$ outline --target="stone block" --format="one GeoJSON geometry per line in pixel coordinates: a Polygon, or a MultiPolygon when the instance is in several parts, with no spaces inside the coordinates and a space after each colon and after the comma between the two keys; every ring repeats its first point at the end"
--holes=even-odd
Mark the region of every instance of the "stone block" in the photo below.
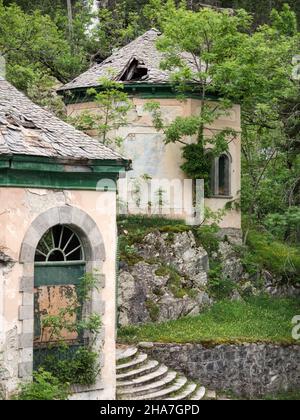
{"type": "Polygon", "coordinates": [[[33,305],[29,306],[20,306],[19,309],[19,320],[21,321],[26,320],[30,320],[34,318],[34,309],[33,305]]]}

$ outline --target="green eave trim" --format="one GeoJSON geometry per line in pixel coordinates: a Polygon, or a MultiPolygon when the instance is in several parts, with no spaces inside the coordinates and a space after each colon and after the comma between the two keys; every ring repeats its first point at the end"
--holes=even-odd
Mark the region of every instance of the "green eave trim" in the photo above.
{"type": "Polygon", "coordinates": [[[87,164],[86,162],[71,162],[66,161],[62,163],[50,158],[15,156],[9,158],[0,156],[0,186],[7,187],[41,188],[50,189],[92,190],[103,191],[116,191],[116,183],[120,176],[122,176],[128,168],[128,162],[110,161],[93,161],[87,164]]]}
{"type": "MultiPolygon", "coordinates": [[[[141,83],[123,84],[125,92],[132,96],[138,97],[142,99],[171,99],[181,97],[174,85],[168,83],[162,84],[141,83]]],[[[92,87],[87,88],[78,88],[69,90],[59,91],[58,92],[63,98],[66,105],[70,104],[92,102],[94,101],[93,96],[88,95],[87,91],[92,87]]],[[[202,95],[200,91],[193,90],[195,91],[188,91],[184,96],[185,98],[198,99],[198,100],[202,99],[202,95]]],[[[216,101],[220,99],[220,95],[216,94],[206,94],[206,100],[216,101]]],[[[101,86],[94,86],[95,89],[100,92],[101,90],[101,86]]]]}

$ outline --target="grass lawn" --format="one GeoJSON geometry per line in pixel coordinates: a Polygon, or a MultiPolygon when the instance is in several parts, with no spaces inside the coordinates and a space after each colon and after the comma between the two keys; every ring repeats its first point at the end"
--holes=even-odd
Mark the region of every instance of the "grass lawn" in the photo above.
{"type": "Polygon", "coordinates": [[[168,343],[200,343],[211,345],[224,343],[261,342],[284,344],[298,343],[292,337],[292,321],[293,317],[300,314],[300,298],[294,298],[284,299],[264,297],[255,297],[242,302],[237,302],[223,301],[216,304],[211,308],[199,316],[193,317],[187,317],[176,321],[172,321],[160,324],[151,324],[140,326],[132,326],[120,328],[118,335],[118,341],[125,343],[136,343],[142,341],[146,341],[168,343]]]}

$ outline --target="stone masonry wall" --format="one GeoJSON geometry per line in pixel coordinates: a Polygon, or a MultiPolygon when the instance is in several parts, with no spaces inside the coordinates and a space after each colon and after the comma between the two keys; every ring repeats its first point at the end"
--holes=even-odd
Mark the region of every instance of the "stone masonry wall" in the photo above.
{"type": "Polygon", "coordinates": [[[155,343],[152,347],[148,345],[143,348],[150,356],[172,368],[183,373],[190,378],[209,388],[219,391],[231,391],[240,396],[249,397],[256,397],[300,388],[300,345],[285,346],[261,344],[223,345],[207,348],[200,344],[159,344],[155,343]]]}

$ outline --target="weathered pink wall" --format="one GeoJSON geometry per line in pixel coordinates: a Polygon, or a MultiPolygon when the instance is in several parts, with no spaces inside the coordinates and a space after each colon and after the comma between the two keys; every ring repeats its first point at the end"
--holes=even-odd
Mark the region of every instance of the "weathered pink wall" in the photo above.
{"type": "Polygon", "coordinates": [[[17,347],[18,336],[21,332],[21,324],[18,319],[18,311],[21,304],[20,279],[24,274],[22,265],[18,262],[22,242],[28,229],[37,216],[49,209],[65,205],[77,207],[89,215],[96,223],[103,237],[106,253],[106,260],[103,266],[103,273],[107,279],[102,294],[102,299],[105,303],[105,314],[102,319],[105,329],[105,342],[103,351],[105,355],[104,366],[102,370],[102,378],[104,391],[99,395],[94,395],[93,398],[108,399],[114,399],[116,383],[115,372],[115,312],[116,306],[115,297],[116,265],[116,240],[117,236],[116,219],[116,194],[112,192],[80,191],[63,191],[35,189],[7,188],[0,188],[0,244],[4,249],[5,254],[9,255],[15,262],[12,267],[0,270],[0,365],[7,373],[5,381],[7,392],[15,391],[18,381],[18,362],[21,355],[17,347]]]}
{"type": "MultiPolygon", "coordinates": [[[[129,172],[128,176],[140,177],[146,174],[156,179],[183,180],[187,177],[180,168],[183,162],[182,157],[182,144],[174,144],[164,145],[164,135],[157,132],[153,125],[151,114],[145,111],[144,107],[149,100],[137,98],[133,98],[133,107],[128,116],[128,125],[119,129],[116,133],[112,133],[111,137],[119,136],[125,139],[120,151],[125,156],[133,160],[133,172],[129,172]]],[[[241,184],[241,141],[240,137],[241,127],[241,113],[240,106],[234,105],[228,115],[224,115],[207,128],[207,136],[211,135],[211,130],[230,128],[236,130],[238,138],[229,144],[229,150],[233,162],[231,172],[232,198],[217,198],[207,199],[205,204],[214,211],[222,210],[230,200],[238,200],[240,196],[241,184]]],[[[176,99],[157,99],[161,106],[161,110],[165,121],[170,122],[179,116],[189,116],[198,114],[202,103],[198,100],[190,99],[183,102],[176,99]]],[[[239,211],[232,210],[227,212],[220,225],[223,228],[241,228],[241,215],[239,211]]],[[[84,111],[98,113],[97,107],[94,102],[68,105],[68,114],[74,117],[84,111]]],[[[187,140],[193,142],[193,138],[187,140]]],[[[214,106],[214,102],[209,103],[214,106]]],[[[91,133],[96,136],[96,132],[91,133]]]]}

